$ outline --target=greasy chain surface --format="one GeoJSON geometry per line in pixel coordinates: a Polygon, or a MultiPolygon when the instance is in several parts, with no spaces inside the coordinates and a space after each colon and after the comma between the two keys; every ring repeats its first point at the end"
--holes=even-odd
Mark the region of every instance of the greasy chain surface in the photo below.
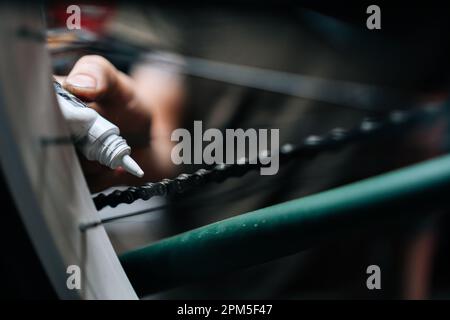
{"type": "MultiPolygon", "coordinates": [[[[332,150],[343,146],[349,143],[368,138],[391,132],[402,132],[404,128],[430,120],[435,119],[446,111],[447,106],[428,105],[428,106],[406,111],[393,111],[380,118],[366,118],[357,126],[349,130],[336,128],[323,135],[313,135],[306,137],[299,145],[285,144],[280,147],[279,160],[281,165],[295,158],[306,159],[324,151],[332,150]]],[[[115,207],[123,203],[130,204],[139,199],[147,200],[155,196],[165,196],[184,193],[189,190],[211,182],[219,183],[231,177],[240,177],[252,170],[260,169],[261,164],[250,164],[248,158],[236,164],[219,164],[210,169],[200,169],[191,174],[183,173],[173,179],[164,179],[159,182],[150,182],[138,187],[130,187],[124,191],[117,190],[107,195],[102,193],[92,198],[98,211],[107,206],[115,207]]],[[[261,157],[268,156],[267,151],[259,156],[261,157]]]]}

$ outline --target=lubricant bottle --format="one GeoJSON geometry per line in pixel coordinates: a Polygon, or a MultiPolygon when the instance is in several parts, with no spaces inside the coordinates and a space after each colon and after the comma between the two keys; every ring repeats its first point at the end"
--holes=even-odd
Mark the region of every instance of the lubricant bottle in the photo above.
{"type": "Polygon", "coordinates": [[[53,82],[60,108],[68,124],[70,132],[78,149],[83,153],[88,160],[94,160],[115,170],[119,166],[135,176],[142,177],[144,173],[137,163],[130,157],[131,149],[126,142],[120,135],[119,128],[104,118],[95,111],[65,89],[55,80],[53,82]]]}

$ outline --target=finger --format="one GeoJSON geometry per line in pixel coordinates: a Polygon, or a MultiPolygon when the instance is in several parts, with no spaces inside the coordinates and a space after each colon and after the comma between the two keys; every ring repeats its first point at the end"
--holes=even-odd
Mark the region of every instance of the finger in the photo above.
{"type": "MultiPolygon", "coordinates": [[[[105,110],[97,105],[95,102],[90,102],[92,103],[88,103],[89,107],[93,108],[96,111],[102,116],[105,117],[105,110]]],[[[65,83],[66,76],[59,76],[53,75],[54,79],[59,83],[61,84],[61,85],[65,83]]]]}
{"type": "Polygon", "coordinates": [[[131,79],[119,71],[107,60],[101,56],[93,55],[88,55],[79,59],[65,80],[64,85],[65,88],[83,100],[88,101],[104,102],[108,105],[119,105],[127,103],[133,99],[133,88],[131,79]]]}
{"type": "Polygon", "coordinates": [[[58,83],[63,84],[65,81],[66,76],[59,76],[53,75],[53,76],[56,80],[58,83]]]}

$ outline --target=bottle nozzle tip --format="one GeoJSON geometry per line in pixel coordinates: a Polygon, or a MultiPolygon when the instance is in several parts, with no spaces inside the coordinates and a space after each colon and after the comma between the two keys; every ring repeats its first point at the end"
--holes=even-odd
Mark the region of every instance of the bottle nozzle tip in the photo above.
{"type": "Polygon", "coordinates": [[[124,157],[123,155],[121,162],[121,166],[128,172],[138,177],[142,177],[144,176],[144,172],[143,171],[139,166],[129,155],[125,155],[124,157]]]}

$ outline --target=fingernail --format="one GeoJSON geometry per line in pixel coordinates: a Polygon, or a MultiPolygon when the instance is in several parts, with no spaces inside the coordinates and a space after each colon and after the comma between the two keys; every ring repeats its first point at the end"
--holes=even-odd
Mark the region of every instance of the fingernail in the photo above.
{"type": "Polygon", "coordinates": [[[71,86],[76,87],[87,89],[95,89],[97,84],[95,79],[92,77],[87,75],[81,74],[70,75],[66,80],[66,84],[67,84],[71,86]]]}

